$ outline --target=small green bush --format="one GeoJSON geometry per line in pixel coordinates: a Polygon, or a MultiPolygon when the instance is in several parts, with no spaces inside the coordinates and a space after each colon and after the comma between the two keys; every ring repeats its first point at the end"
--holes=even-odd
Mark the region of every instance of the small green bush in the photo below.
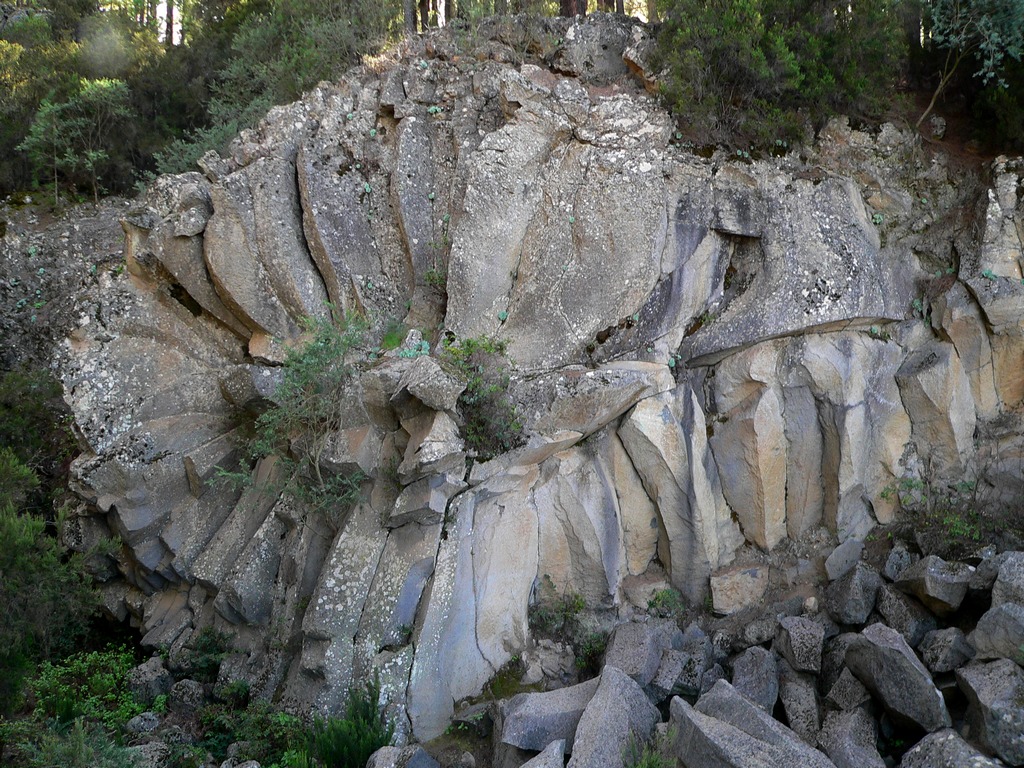
{"type": "Polygon", "coordinates": [[[669,588],[657,591],[648,601],[648,613],[663,618],[679,619],[685,612],[687,606],[683,597],[678,590],[669,588]]]}
{"type": "Polygon", "coordinates": [[[211,683],[216,681],[221,663],[227,655],[231,636],[208,625],[202,629],[192,641],[185,660],[185,664],[193,678],[200,682],[211,683]]]}
{"type": "Polygon", "coordinates": [[[103,728],[88,725],[81,717],[64,727],[43,729],[37,742],[26,745],[24,751],[27,756],[27,765],[37,768],[133,768],[138,764],[136,757],[124,747],[118,745],[103,728]]]}
{"type": "Polygon", "coordinates": [[[126,647],[111,647],[104,651],[83,652],[72,655],[59,664],[45,662],[40,666],[37,676],[28,683],[37,701],[34,716],[40,719],[53,718],[62,723],[68,723],[83,717],[101,723],[107,728],[114,729],[121,727],[130,719],[143,711],[143,707],[136,702],[128,689],[127,678],[129,672],[135,665],[134,656],[126,647]]]}
{"type": "Polygon", "coordinates": [[[301,722],[297,717],[274,709],[267,702],[253,702],[243,709],[237,709],[228,704],[216,704],[204,707],[199,716],[203,734],[200,746],[220,761],[225,760],[227,748],[232,744],[240,743],[242,748],[238,755],[239,760],[255,760],[264,765],[280,764],[289,752],[294,752],[302,747],[307,737],[301,722]]]}
{"type": "MultiPolygon", "coordinates": [[[[336,323],[329,320],[306,320],[306,327],[311,339],[304,345],[288,351],[285,362],[283,379],[274,396],[274,405],[256,418],[251,436],[241,447],[252,461],[275,455],[282,465],[285,488],[314,512],[321,513],[331,526],[338,527],[344,513],[361,498],[361,485],[366,476],[358,472],[348,475],[325,472],[320,461],[330,434],[341,428],[346,385],[355,372],[357,359],[369,351],[366,320],[353,315],[336,323]]],[[[249,475],[222,471],[219,477],[247,482],[249,475]]]]}
{"type": "Polygon", "coordinates": [[[506,356],[506,342],[486,337],[445,342],[441,356],[467,379],[467,387],[458,400],[464,423],[464,436],[468,447],[474,451],[481,460],[486,460],[521,445],[523,441],[523,427],[518,418],[515,406],[508,396],[507,390],[510,380],[510,364],[506,356]]]}
{"type": "Polygon", "coordinates": [[[315,719],[304,756],[304,765],[316,765],[325,768],[362,768],[376,750],[391,743],[395,730],[378,707],[380,692],[379,682],[375,680],[361,688],[351,687],[344,718],[315,719]]]}

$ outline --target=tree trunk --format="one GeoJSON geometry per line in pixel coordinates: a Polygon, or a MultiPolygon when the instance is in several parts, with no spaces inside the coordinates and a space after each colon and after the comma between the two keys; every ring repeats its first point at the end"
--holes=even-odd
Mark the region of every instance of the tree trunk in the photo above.
{"type": "Polygon", "coordinates": [[[426,32],[429,27],[429,20],[430,0],[419,0],[420,32],[426,32]]]}
{"type": "Polygon", "coordinates": [[[614,12],[615,8],[615,0],[597,0],[597,10],[601,12],[614,12]]]}
{"type": "Polygon", "coordinates": [[[169,48],[174,45],[174,0],[166,0],[166,22],[165,45],[169,48]]]}
{"type": "Polygon", "coordinates": [[[624,0],[615,0],[615,12],[624,15],[625,13],[624,4],[624,0]]]}
{"type": "Polygon", "coordinates": [[[404,26],[406,35],[411,36],[416,34],[416,0],[403,0],[403,4],[404,26]]]}
{"type": "Polygon", "coordinates": [[[584,17],[587,12],[587,0],[560,0],[560,15],[570,17],[579,15],[584,17]]]}
{"type": "Polygon", "coordinates": [[[657,22],[659,18],[657,7],[657,0],[646,0],[647,17],[647,21],[651,23],[657,22]]]}

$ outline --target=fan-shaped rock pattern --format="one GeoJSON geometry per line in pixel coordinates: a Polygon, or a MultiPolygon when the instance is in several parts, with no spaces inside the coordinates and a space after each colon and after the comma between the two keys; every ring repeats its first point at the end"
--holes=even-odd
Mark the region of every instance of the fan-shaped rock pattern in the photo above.
{"type": "Polygon", "coordinates": [[[235,141],[226,158],[204,157],[203,173],[161,178],[124,225],[129,276],[111,283],[94,313],[83,313],[60,355],[61,372],[85,452],[74,464],[75,487],[125,540],[121,585],[109,589],[108,609],[133,616],[149,643],[177,654],[206,626],[228,631],[233,641],[223,674],[250,681],[254,695],[337,711],[352,680],[377,672],[401,734],[428,737],[445,729],[455,702],[475,694],[528,640],[527,609],[544,574],[594,608],[615,609],[624,599],[623,582],[659,560],[673,585],[696,602],[745,540],[765,549],[823,526],[840,539],[860,538],[895,512],[890,486],[927,464],[960,472],[973,461],[976,424],[993,471],[1012,490],[1023,440],[1009,412],[1024,400],[1019,374],[1024,348],[1019,278],[1022,203],[1010,193],[1023,170],[1001,159],[977,262],[964,260],[956,287],[930,296],[941,341],[913,314],[915,257],[944,239],[914,226],[914,211],[892,218],[882,239],[871,216],[874,195],[931,185],[930,199],[957,202],[949,180],[906,155],[903,178],[886,169],[908,139],[889,127],[875,139],[833,122],[806,156],[744,162],[721,152],[705,159],[676,146],[670,118],[626,73],[648,32],[637,22],[600,17],[542,22],[559,34],[558,70],[441,54],[454,44],[443,32],[428,46],[421,40],[383,74],[363,67],[279,109],[235,141]],[[262,461],[249,488],[212,481],[219,468],[238,469],[236,431],[271,401],[287,350],[301,344],[304,319],[336,312],[364,312],[378,335],[389,325],[442,329],[456,337],[492,336],[507,344],[526,444],[484,463],[467,451],[456,382],[443,369],[423,378],[410,349],[362,360],[345,393],[343,429],[330,437],[320,466],[333,473],[358,467],[366,476],[361,504],[325,517],[286,493],[282,465],[262,461]],[[585,48],[602,63],[587,76],[572,76],[585,48]]]}

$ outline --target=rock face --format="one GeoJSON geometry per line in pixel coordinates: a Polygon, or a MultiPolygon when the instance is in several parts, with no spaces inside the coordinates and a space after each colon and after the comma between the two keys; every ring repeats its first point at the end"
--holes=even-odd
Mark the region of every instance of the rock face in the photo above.
{"type": "MultiPolygon", "coordinates": [[[[767,551],[820,530],[853,553],[874,524],[892,521],[900,479],[959,482],[978,465],[1001,493],[1020,491],[1023,341],[1020,165],[1001,158],[993,168],[994,190],[955,189],[942,166],[915,159],[912,137],[888,126],[875,138],[833,121],[803,154],[748,162],[722,151],[707,159],[676,146],[670,118],[630,74],[651,34],[641,23],[600,15],[542,22],[548,66],[508,64],[519,56],[496,34],[488,56],[449,55],[457,42],[445,32],[414,42],[385,72],[359,68],[269,115],[196,173],[162,178],[124,222],[127,270],[85,303],[57,361],[83,449],[73,468],[75,490],[123,541],[119,581],[105,592],[110,613],[131,616],[147,643],[177,659],[206,627],[231,636],[230,675],[249,681],[254,696],[335,713],[353,682],[377,673],[401,738],[427,738],[445,730],[456,702],[475,695],[529,640],[528,610],[547,574],[560,596],[580,596],[589,610],[625,611],[627,581],[659,568],[691,604],[703,602],[715,577],[714,607],[723,614],[757,602],[769,574],[730,569],[742,544],[767,551]],[[272,403],[287,352],[302,345],[304,320],[365,313],[375,337],[351,359],[357,372],[338,400],[344,427],[325,439],[319,469],[365,475],[360,504],[325,517],[287,492],[281,463],[260,461],[247,488],[214,481],[218,468],[244,471],[236,442],[246,420],[272,403]],[[523,445],[486,461],[472,453],[459,394],[467,383],[440,363],[439,341],[486,336],[506,345],[523,445]],[[442,329],[399,352],[373,349],[387,327],[442,329]],[[925,280],[938,264],[917,262],[924,253],[960,266],[943,292],[925,280]],[[984,226],[956,229],[947,213],[981,200],[984,226]]],[[[828,611],[843,624],[864,622],[873,608],[881,577],[858,563],[829,597],[828,611]]],[[[954,611],[963,581],[920,566],[900,588],[954,611]]],[[[794,671],[813,670],[818,638],[793,625],[782,642],[794,671]]],[[[1014,601],[1020,582],[1008,567],[999,592],[1014,601]]],[[[643,682],[667,693],[682,683],[676,677],[643,682]]]]}

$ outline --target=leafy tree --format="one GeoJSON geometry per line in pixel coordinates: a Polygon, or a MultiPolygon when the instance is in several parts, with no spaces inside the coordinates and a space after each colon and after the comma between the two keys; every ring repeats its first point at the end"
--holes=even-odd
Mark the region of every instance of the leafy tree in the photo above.
{"type": "Polygon", "coordinates": [[[918,128],[932,111],[939,97],[947,87],[962,63],[972,59],[978,67],[974,74],[986,85],[993,82],[1003,87],[1007,85],[1002,76],[1007,57],[1019,62],[1024,51],[1024,0],[931,0],[928,7],[932,44],[946,52],[939,74],[939,81],[928,106],[917,122],[918,128]]]}
{"type": "Polygon", "coordinates": [[[46,522],[42,518],[17,512],[16,504],[35,484],[30,470],[18,461],[9,448],[0,448],[0,487],[4,488],[0,502],[0,612],[4,619],[0,626],[0,714],[8,714],[18,701],[22,682],[33,661],[71,650],[76,639],[85,632],[89,618],[97,606],[97,596],[87,581],[81,555],[64,556],[55,538],[46,533],[46,522]]]}
{"type": "Polygon", "coordinates": [[[110,79],[81,80],[78,92],[62,103],[44,99],[37,112],[27,135],[18,148],[26,152],[38,172],[47,171],[52,177],[56,205],[58,201],[58,187],[61,177],[73,183],[85,178],[90,185],[96,202],[99,196],[101,178],[108,172],[115,173],[118,154],[112,152],[115,145],[124,139],[123,132],[131,115],[128,105],[130,96],[127,86],[123,81],[110,79]]]}
{"type": "Polygon", "coordinates": [[[665,99],[680,118],[690,123],[690,134],[705,141],[768,145],[775,141],[800,138],[807,123],[820,124],[833,113],[845,112],[864,117],[880,114],[890,98],[901,59],[900,19],[891,0],[796,0],[664,0],[661,9],[665,18],[658,41],[658,61],[667,74],[662,86],[665,99]]]}

